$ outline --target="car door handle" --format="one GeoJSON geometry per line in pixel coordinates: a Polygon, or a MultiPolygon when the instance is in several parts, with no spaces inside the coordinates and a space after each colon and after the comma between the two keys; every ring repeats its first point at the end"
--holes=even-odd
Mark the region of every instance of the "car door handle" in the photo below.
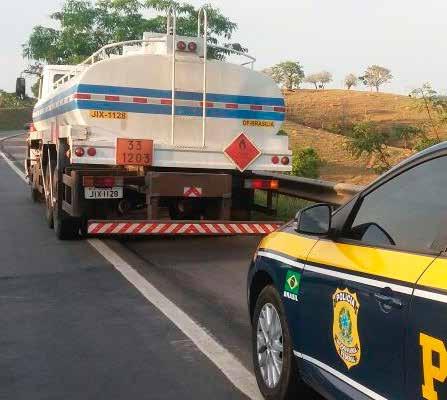
{"type": "Polygon", "coordinates": [[[390,307],[398,309],[402,309],[403,305],[403,304],[401,300],[391,295],[387,295],[382,293],[375,293],[374,296],[378,302],[382,304],[387,307],[390,307]]]}

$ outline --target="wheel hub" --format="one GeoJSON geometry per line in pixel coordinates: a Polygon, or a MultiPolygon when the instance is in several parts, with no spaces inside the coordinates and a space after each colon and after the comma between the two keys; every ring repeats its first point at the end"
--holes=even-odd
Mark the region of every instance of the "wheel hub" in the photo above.
{"type": "Polygon", "coordinates": [[[261,310],[258,320],[257,327],[257,350],[258,362],[263,380],[269,388],[274,388],[278,383],[281,377],[283,361],[283,334],[279,315],[275,307],[270,303],[266,303],[261,310]]]}

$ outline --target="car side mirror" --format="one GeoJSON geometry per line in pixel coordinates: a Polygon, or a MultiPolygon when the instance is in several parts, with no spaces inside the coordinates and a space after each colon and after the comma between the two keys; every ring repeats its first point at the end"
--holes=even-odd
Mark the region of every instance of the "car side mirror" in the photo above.
{"type": "Polygon", "coordinates": [[[296,228],[296,232],[311,235],[328,235],[331,229],[332,209],[330,204],[318,203],[320,204],[315,204],[298,211],[295,218],[296,228]]]}
{"type": "Polygon", "coordinates": [[[25,78],[21,77],[18,77],[16,81],[16,96],[22,99],[24,99],[26,96],[26,83],[25,78]]]}

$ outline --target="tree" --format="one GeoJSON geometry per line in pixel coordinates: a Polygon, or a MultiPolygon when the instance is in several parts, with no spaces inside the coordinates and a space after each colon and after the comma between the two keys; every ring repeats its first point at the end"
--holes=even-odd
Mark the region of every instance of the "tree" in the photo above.
{"type": "MultiPolygon", "coordinates": [[[[38,25],[34,28],[28,40],[23,46],[23,55],[28,58],[54,64],[71,64],[81,62],[101,47],[109,43],[142,38],[144,32],[148,31],[166,33],[166,18],[165,13],[172,5],[176,8],[178,17],[177,22],[177,31],[179,35],[193,36],[197,35],[197,9],[187,3],[180,3],[170,0],[99,0],[93,3],[88,0],[65,0],[61,10],[52,14],[51,18],[59,24],[59,28],[51,28],[38,25]]],[[[223,43],[231,38],[238,25],[222,14],[219,10],[208,5],[207,9],[209,22],[208,31],[208,39],[210,44],[221,44],[229,48],[245,49],[238,44],[223,43]]],[[[210,54],[221,59],[226,51],[214,52],[210,48],[210,54]]]]}
{"type": "Polygon", "coordinates": [[[299,62],[289,61],[284,61],[270,68],[270,75],[275,82],[289,90],[292,90],[299,87],[304,78],[304,72],[302,67],[299,62]]]}
{"type": "Polygon", "coordinates": [[[374,167],[379,173],[391,167],[389,160],[388,162],[389,155],[387,152],[387,138],[383,133],[378,131],[376,125],[371,122],[362,122],[354,125],[351,133],[348,137],[346,143],[348,151],[357,159],[363,155],[367,155],[371,157],[377,157],[378,161],[374,166],[374,167]]]}
{"type": "Polygon", "coordinates": [[[319,73],[314,73],[312,74],[306,75],[304,82],[309,83],[314,85],[316,90],[318,90],[318,84],[320,80],[320,78],[319,73]]]}
{"type": "Polygon", "coordinates": [[[351,73],[347,75],[346,76],[344,82],[344,83],[348,90],[349,90],[353,87],[357,86],[358,81],[358,77],[355,74],[351,73]]]}
{"type": "Polygon", "coordinates": [[[31,87],[31,91],[34,97],[37,98],[39,97],[39,94],[40,82],[38,79],[31,87]]]}
{"type": "Polygon", "coordinates": [[[390,81],[393,77],[390,70],[384,67],[376,65],[372,65],[367,68],[363,76],[358,79],[362,80],[365,85],[372,88],[376,88],[376,91],[379,92],[380,86],[390,81]]]}
{"type": "Polygon", "coordinates": [[[443,97],[438,95],[438,93],[432,87],[430,83],[424,83],[421,88],[414,89],[411,93],[411,97],[416,98],[416,108],[420,111],[424,111],[427,116],[429,126],[438,141],[440,140],[439,133],[439,128],[447,123],[447,100],[443,97]]]}
{"type": "Polygon", "coordinates": [[[321,85],[321,88],[324,89],[326,84],[331,82],[333,78],[331,73],[327,71],[323,71],[319,73],[319,81],[321,85]]]}
{"type": "Polygon", "coordinates": [[[401,124],[399,124],[392,127],[391,136],[392,139],[402,140],[404,143],[404,148],[408,149],[410,141],[422,135],[422,129],[416,126],[401,124]]]}
{"type": "Polygon", "coordinates": [[[304,79],[305,82],[313,84],[315,86],[315,90],[320,88],[324,89],[325,85],[326,84],[332,81],[332,75],[330,72],[326,71],[322,71],[320,72],[311,74],[306,76],[305,81],[304,79]]]}

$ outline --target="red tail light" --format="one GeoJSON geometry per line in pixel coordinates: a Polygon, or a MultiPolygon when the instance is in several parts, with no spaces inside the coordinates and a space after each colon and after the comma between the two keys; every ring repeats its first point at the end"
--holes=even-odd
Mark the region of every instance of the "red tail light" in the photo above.
{"type": "Polygon", "coordinates": [[[271,162],[274,164],[278,164],[279,162],[279,158],[278,156],[274,156],[271,158],[271,162]]]}
{"type": "Polygon", "coordinates": [[[93,147],[89,147],[87,151],[87,153],[88,155],[93,157],[94,156],[96,155],[96,149],[93,147]]]}
{"type": "Polygon", "coordinates": [[[254,179],[253,179],[251,180],[245,180],[244,185],[245,189],[257,189],[274,190],[278,189],[279,185],[279,181],[277,180],[254,179]]]}
{"type": "Polygon", "coordinates": [[[284,165],[288,165],[290,161],[289,158],[290,157],[285,156],[281,158],[281,163],[284,165]]]}
{"type": "Polygon", "coordinates": [[[85,152],[83,148],[81,147],[77,147],[75,150],[75,154],[77,157],[81,157],[84,156],[85,152]]]}
{"type": "Polygon", "coordinates": [[[197,44],[194,42],[189,42],[188,46],[188,50],[192,52],[195,52],[197,49],[197,44]]]}
{"type": "Polygon", "coordinates": [[[177,44],[177,49],[181,51],[184,51],[186,48],[186,43],[183,41],[179,41],[177,44]]]}

